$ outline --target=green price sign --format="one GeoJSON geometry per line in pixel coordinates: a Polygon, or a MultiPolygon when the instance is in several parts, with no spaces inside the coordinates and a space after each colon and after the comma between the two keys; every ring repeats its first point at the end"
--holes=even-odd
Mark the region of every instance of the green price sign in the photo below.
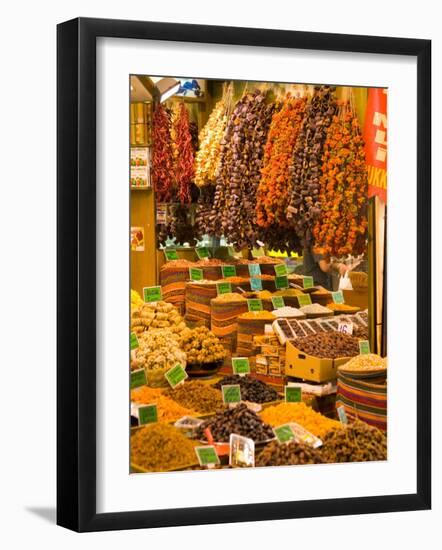
{"type": "Polygon", "coordinates": [[[154,302],[162,300],[162,296],[161,287],[159,286],[155,286],[153,287],[144,287],[143,289],[143,293],[144,301],[147,302],[154,302]]]}
{"type": "Polygon", "coordinates": [[[345,411],[345,407],[344,406],[340,406],[336,408],[338,409],[337,410],[340,421],[342,424],[346,424],[348,423],[348,419],[345,411]]]}
{"type": "Polygon", "coordinates": [[[278,264],[274,266],[275,274],[277,277],[287,275],[287,268],[285,264],[278,264]]]}
{"type": "Polygon", "coordinates": [[[214,446],[202,446],[198,447],[195,447],[195,452],[197,456],[199,462],[201,466],[213,464],[219,464],[220,462],[214,446]]]}
{"type": "Polygon", "coordinates": [[[275,285],[276,289],[285,289],[289,287],[288,277],[285,275],[281,276],[276,276],[275,279],[275,285]]]}
{"type": "Polygon", "coordinates": [[[180,259],[179,258],[176,249],[164,249],[164,254],[167,261],[176,260],[180,259]]]}
{"type": "Polygon", "coordinates": [[[224,404],[233,404],[241,402],[241,394],[240,385],[223,385],[221,387],[224,404]]]}
{"type": "Polygon", "coordinates": [[[224,277],[232,277],[236,276],[236,267],[232,265],[221,266],[223,278],[224,277]]]}
{"type": "Polygon", "coordinates": [[[259,264],[249,264],[248,267],[250,277],[258,276],[261,275],[261,269],[259,264]]]}
{"type": "Polygon", "coordinates": [[[232,291],[231,283],[227,282],[223,283],[217,283],[216,287],[217,289],[217,293],[218,295],[222,294],[231,293],[232,291]]]}
{"type": "Polygon", "coordinates": [[[285,386],[285,401],[288,402],[292,403],[301,402],[302,400],[302,389],[299,387],[285,386]]]}
{"type": "Polygon", "coordinates": [[[369,354],[370,352],[370,345],[368,340],[363,340],[359,341],[359,346],[360,354],[369,354]]]}
{"type": "Polygon", "coordinates": [[[334,303],[339,304],[343,304],[344,302],[344,298],[343,294],[341,290],[334,292],[332,292],[332,298],[334,303]]]}
{"type": "Polygon", "coordinates": [[[130,375],[130,388],[133,389],[147,384],[146,374],[144,370],[145,369],[137,369],[139,370],[132,371],[130,375]]]}
{"type": "Polygon", "coordinates": [[[286,424],[274,428],[273,431],[277,439],[280,443],[284,443],[294,439],[295,435],[290,425],[286,424]]]}
{"type": "Polygon", "coordinates": [[[209,257],[209,252],[207,248],[205,247],[200,247],[195,249],[197,256],[200,259],[208,259],[209,257]]]}
{"type": "Polygon", "coordinates": [[[312,301],[310,295],[306,294],[302,294],[297,296],[298,302],[300,306],[300,307],[313,304],[312,303],[312,301]]]}
{"type": "Polygon", "coordinates": [[[249,311],[254,312],[262,311],[263,309],[262,300],[258,299],[248,299],[247,301],[248,309],[249,311]]]}
{"type": "Polygon", "coordinates": [[[158,418],[157,405],[155,404],[150,405],[143,405],[138,408],[139,424],[141,425],[158,422],[158,418]]]}
{"type": "Polygon", "coordinates": [[[234,374],[239,375],[245,375],[250,373],[250,366],[249,359],[246,357],[235,357],[237,358],[232,358],[232,369],[234,374]]]}
{"type": "Polygon", "coordinates": [[[138,338],[137,338],[136,334],[132,332],[131,334],[130,332],[130,350],[132,351],[138,348],[139,346],[138,338]]]}
{"type": "Polygon", "coordinates": [[[175,366],[168,370],[165,374],[166,379],[172,388],[174,388],[178,385],[182,383],[188,376],[185,370],[178,362],[175,366]]]}
{"type": "Polygon", "coordinates": [[[313,277],[309,276],[303,278],[303,288],[306,289],[312,288],[314,286],[314,282],[313,277]]]}
{"type": "Polygon", "coordinates": [[[189,268],[189,277],[191,281],[198,281],[203,280],[203,270],[198,268],[189,268]]]}
{"type": "Polygon", "coordinates": [[[279,296],[275,296],[271,298],[272,304],[275,309],[281,308],[285,306],[285,305],[283,297],[279,296]]]}
{"type": "Polygon", "coordinates": [[[256,291],[261,291],[263,287],[262,286],[262,281],[261,279],[256,277],[252,277],[251,279],[250,277],[250,284],[251,290],[256,291]]]}

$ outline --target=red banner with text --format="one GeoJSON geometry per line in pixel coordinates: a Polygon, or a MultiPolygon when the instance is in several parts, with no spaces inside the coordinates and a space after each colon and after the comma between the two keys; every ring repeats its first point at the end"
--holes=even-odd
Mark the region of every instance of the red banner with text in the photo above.
{"type": "Polygon", "coordinates": [[[366,160],[368,175],[368,197],[378,195],[386,204],[387,200],[387,89],[377,88],[370,88],[368,95],[368,100],[366,110],[364,130],[363,134],[365,145],[366,160]]]}

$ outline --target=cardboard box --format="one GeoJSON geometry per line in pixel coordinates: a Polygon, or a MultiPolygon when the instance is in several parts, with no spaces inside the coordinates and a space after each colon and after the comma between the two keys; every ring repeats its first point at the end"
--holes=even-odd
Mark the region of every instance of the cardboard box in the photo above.
{"type": "Polygon", "coordinates": [[[309,355],[295,347],[291,341],[288,341],[286,345],[285,375],[316,382],[324,382],[336,379],[337,375],[336,368],[333,358],[319,358],[309,355]]]}

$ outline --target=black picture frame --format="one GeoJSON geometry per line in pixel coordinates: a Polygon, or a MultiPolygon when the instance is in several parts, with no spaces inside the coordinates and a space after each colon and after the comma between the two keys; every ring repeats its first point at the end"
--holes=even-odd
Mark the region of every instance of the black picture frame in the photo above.
{"type": "Polygon", "coordinates": [[[431,505],[431,278],[431,41],[405,38],[348,35],[152,22],[78,18],[58,25],[57,32],[57,223],[58,229],[57,254],[57,524],[78,532],[280,519],[419,510],[429,509],[431,505]],[[96,251],[96,42],[97,37],[145,39],[220,44],[293,48],[342,52],[389,54],[412,56],[417,59],[417,252],[417,389],[417,490],[415,494],[402,494],[371,497],[218,506],[97,514],[96,508],[96,251]]]}

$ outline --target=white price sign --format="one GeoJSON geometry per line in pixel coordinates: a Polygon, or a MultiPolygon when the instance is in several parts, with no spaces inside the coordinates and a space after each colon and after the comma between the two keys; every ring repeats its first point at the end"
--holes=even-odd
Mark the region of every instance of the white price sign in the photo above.
{"type": "Polygon", "coordinates": [[[353,324],[350,322],[339,322],[338,327],[338,332],[345,334],[353,335],[353,324]]]}

